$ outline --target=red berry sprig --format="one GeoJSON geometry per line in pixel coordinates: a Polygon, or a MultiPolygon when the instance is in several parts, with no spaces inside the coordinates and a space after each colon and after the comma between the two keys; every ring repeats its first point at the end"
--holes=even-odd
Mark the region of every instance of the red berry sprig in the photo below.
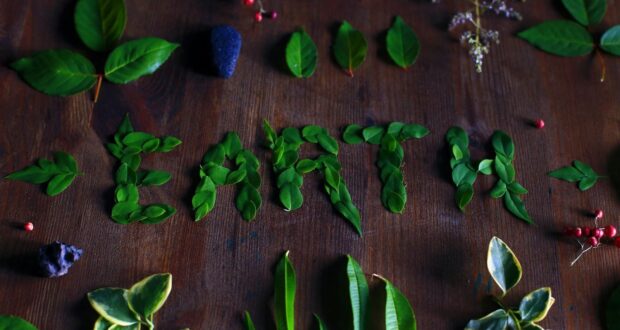
{"type": "Polygon", "coordinates": [[[253,7],[254,5],[258,5],[258,11],[255,12],[254,16],[254,20],[257,22],[262,22],[264,18],[271,19],[275,19],[278,17],[278,13],[275,11],[269,11],[265,9],[261,0],[243,0],[243,4],[249,7],[253,7]]]}
{"type": "Polygon", "coordinates": [[[566,227],[564,232],[566,236],[573,237],[576,239],[580,246],[580,254],[571,262],[571,266],[575,264],[584,254],[594,248],[598,248],[602,244],[612,244],[619,248],[620,248],[620,236],[617,236],[618,232],[615,226],[611,225],[608,225],[604,227],[599,227],[598,220],[602,219],[604,215],[603,211],[599,209],[593,212],[595,227],[582,226],[584,227],[566,227]]]}

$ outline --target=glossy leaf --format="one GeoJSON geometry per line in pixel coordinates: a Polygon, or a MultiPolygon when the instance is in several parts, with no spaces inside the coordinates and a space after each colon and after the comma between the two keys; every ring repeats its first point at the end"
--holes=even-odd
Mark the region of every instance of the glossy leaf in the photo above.
{"type": "Polygon", "coordinates": [[[518,260],[511,249],[500,239],[496,237],[493,237],[489,245],[487,259],[487,266],[488,270],[495,282],[500,288],[504,294],[516,285],[520,281],[522,274],[522,269],[518,260]]]}
{"type": "Polygon", "coordinates": [[[125,84],[133,81],[143,76],[151,74],[155,71],[168,60],[172,53],[179,45],[162,39],[149,37],[141,39],[130,41],[120,45],[111,52],[106,62],[104,71],[106,79],[118,84],[125,84]]]}
{"type": "Polygon", "coordinates": [[[108,330],[115,325],[104,318],[103,317],[99,317],[95,323],[93,327],[93,330],[108,330]]]}
{"type": "Polygon", "coordinates": [[[86,46],[95,51],[104,51],[109,50],[114,47],[123,34],[125,27],[127,18],[124,0],[79,0],[76,5],[74,19],[77,32],[79,36],[86,46]]]}
{"type": "Polygon", "coordinates": [[[594,49],[594,43],[591,35],[584,27],[574,22],[565,20],[556,20],[554,21],[547,21],[519,33],[518,36],[533,45],[544,51],[555,55],[568,57],[577,56],[583,56],[589,54],[594,49]]]}
{"type": "Polygon", "coordinates": [[[510,317],[503,309],[499,309],[481,318],[476,320],[470,320],[466,326],[464,330],[505,330],[509,329],[508,325],[510,321],[510,317]]]}
{"type": "Polygon", "coordinates": [[[246,330],[256,330],[255,326],[251,318],[250,312],[246,311],[244,313],[244,325],[246,330]]]}
{"type": "Polygon", "coordinates": [[[391,283],[385,278],[377,276],[384,281],[385,285],[386,298],[385,311],[385,330],[416,330],[417,326],[415,316],[411,306],[406,297],[391,283]]]}
{"type": "Polygon", "coordinates": [[[163,305],[167,299],[172,289],[172,275],[167,273],[152,275],[133,285],[127,295],[131,309],[144,318],[147,318],[159,310],[163,305]]]}
{"type": "Polygon", "coordinates": [[[529,323],[527,324],[521,325],[521,330],[545,330],[544,328],[537,324],[533,323],[529,323]]]}
{"type": "Polygon", "coordinates": [[[295,326],[295,304],[296,282],[296,278],[294,269],[288,257],[289,253],[288,250],[276,266],[275,275],[275,281],[274,285],[275,289],[274,296],[274,310],[276,329],[279,330],[294,330],[295,326]]]}
{"type": "Polygon", "coordinates": [[[74,174],[58,174],[51,179],[48,183],[46,191],[47,195],[51,196],[55,196],[67,189],[77,176],[74,174]]]}
{"type": "Polygon", "coordinates": [[[138,316],[130,308],[126,298],[127,290],[119,288],[102,288],[88,293],[88,299],[91,305],[99,314],[101,316],[112,323],[126,326],[134,324],[139,322],[138,316]]]}
{"type": "Polygon", "coordinates": [[[338,30],[333,47],[333,54],[338,64],[351,76],[353,75],[353,70],[360,66],[365,59],[367,52],[367,43],[362,33],[351,26],[347,21],[343,21],[338,30]]]}
{"type": "Polygon", "coordinates": [[[576,21],[585,26],[589,26],[597,24],[601,22],[605,14],[607,5],[605,0],[562,0],[563,4],[570,14],[574,17],[576,21]]]}
{"type": "Polygon", "coordinates": [[[497,130],[499,131],[495,131],[492,137],[492,144],[494,149],[496,153],[509,159],[514,159],[514,152],[515,148],[512,140],[505,132],[497,130]]]}
{"type": "Polygon", "coordinates": [[[50,50],[38,52],[29,57],[22,58],[10,64],[10,67],[18,73],[23,80],[33,88],[45,94],[59,96],[64,96],[76,94],[89,89],[94,86],[97,81],[97,76],[94,65],[85,57],[77,53],[63,49],[57,50],[50,50]]]}
{"type": "Polygon", "coordinates": [[[369,288],[363,271],[355,259],[349,255],[347,255],[347,266],[346,268],[348,283],[349,300],[351,305],[353,330],[366,330],[366,317],[369,300],[369,288]]]}
{"type": "Polygon", "coordinates": [[[350,144],[358,144],[364,142],[364,137],[362,134],[363,128],[359,125],[354,124],[347,126],[343,134],[342,138],[345,143],[350,144]]]}
{"type": "Polygon", "coordinates": [[[4,315],[0,315],[0,330],[38,330],[35,326],[29,322],[25,320],[15,316],[4,315]]]}
{"type": "Polygon", "coordinates": [[[607,52],[616,56],[620,56],[620,25],[616,25],[606,31],[602,36],[600,42],[600,47],[607,52]]]}
{"type": "Polygon", "coordinates": [[[551,289],[547,287],[535,290],[524,297],[523,298],[520,303],[519,309],[521,321],[525,323],[532,322],[537,322],[545,318],[549,310],[555,301],[555,300],[551,295],[551,289]]]}
{"type": "Polygon", "coordinates": [[[386,41],[387,51],[393,61],[402,68],[407,68],[415,63],[420,51],[420,43],[415,33],[404,21],[399,15],[395,19],[393,24],[387,33],[386,41]]]}
{"type": "Polygon", "coordinates": [[[315,44],[309,35],[302,29],[292,34],[286,47],[286,62],[293,75],[299,78],[308,78],[313,75],[317,65],[317,49],[315,44]]]}

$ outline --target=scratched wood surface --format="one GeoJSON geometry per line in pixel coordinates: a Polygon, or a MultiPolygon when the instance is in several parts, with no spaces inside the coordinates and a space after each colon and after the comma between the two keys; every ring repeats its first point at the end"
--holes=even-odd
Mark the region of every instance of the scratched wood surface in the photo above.
{"type": "MultiPolygon", "coordinates": [[[[279,12],[278,20],[254,24],[251,11],[236,0],[127,1],[129,19],[124,39],[155,35],[183,44],[158,73],[123,87],[104,83],[99,103],[93,106],[91,93],[65,98],[46,96],[29,88],[5,65],[17,58],[48,48],[69,48],[85,52],[101,64],[104,59],[84,50],[72,25],[74,1],[0,0],[0,175],[5,175],[59,149],[75,155],[84,174],[58,198],[47,197],[38,186],[4,180],[0,182],[0,314],[18,314],[45,330],[90,328],[97,316],[86,300],[86,292],[103,286],[128,286],[151,273],[170,272],[174,277],[172,294],[155,319],[159,329],[242,329],[241,312],[250,310],[259,329],[273,329],[270,307],[274,265],[285,250],[289,250],[298,275],[297,322],[300,329],[312,329],[312,311],[324,316],[333,329],[346,329],[341,291],[343,255],[350,254],[359,260],[367,274],[382,273],[404,292],[414,307],[420,329],[460,329],[471,319],[492,311],[494,307],[485,297],[489,280],[485,264],[487,243],[494,234],[504,239],[520,257],[525,276],[506,300],[515,306],[522,295],[538,287],[550,286],[557,301],[542,326],[552,329],[601,329],[602,306],[611,289],[620,282],[620,249],[602,247],[571,268],[576,246],[554,234],[565,225],[589,225],[588,211],[600,207],[607,213],[604,223],[619,224],[618,192],[608,181],[583,194],[572,185],[548,179],[544,173],[579,158],[603,173],[616,167],[620,143],[620,59],[606,56],[608,82],[598,83],[599,65],[594,57],[563,59],[539,52],[514,36],[516,32],[539,21],[567,16],[557,1],[532,1],[517,5],[526,18],[521,22],[489,18],[486,23],[502,32],[502,44],[493,47],[482,74],[476,74],[465,51],[445,29],[450,17],[465,2],[447,1],[435,6],[424,0],[344,1],[266,1],[266,6],[279,12]],[[404,215],[388,214],[379,201],[380,184],[375,166],[376,145],[341,146],[342,173],[363,216],[363,239],[334,212],[322,190],[318,174],[306,177],[303,209],[287,214],[276,202],[269,152],[262,147],[263,135],[259,124],[266,118],[277,128],[318,124],[338,135],[344,125],[384,123],[396,120],[423,124],[433,132],[426,139],[405,143],[405,172],[409,199],[404,215]],[[104,148],[125,113],[130,113],[136,128],[159,135],[175,135],[185,142],[176,152],[147,156],[143,167],[171,171],[174,180],[162,187],[142,190],[142,200],[167,202],[179,208],[178,214],[161,225],[118,225],[109,218],[116,162],[104,148]],[[471,135],[473,156],[479,159],[490,153],[488,141],[494,129],[505,130],[515,139],[517,178],[530,191],[524,202],[537,224],[530,227],[512,217],[488,192],[494,182],[490,176],[478,180],[475,199],[464,215],[455,207],[444,134],[451,125],[462,125],[471,135]],[[233,205],[234,187],[220,189],[215,209],[203,222],[193,223],[189,200],[196,183],[196,169],[204,152],[228,131],[236,131],[262,161],[264,204],[254,223],[244,223],[233,205]],[[204,73],[208,28],[225,22],[240,30],[244,42],[236,73],[227,81],[204,73]],[[84,255],[67,276],[57,279],[34,277],[23,264],[43,245],[58,239],[84,248],[84,255]],[[329,52],[336,25],[344,18],[364,33],[369,42],[369,56],[353,79],[340,72],[329,52]],[[403,16],[419,35],[423,49],[416,65],[405,73],[386,60],[383,48],[384,33],[395,14],[403,16]],[[283,49],[288,33],[303,25],[319,47],[319,64],[316,74],[308,80],[293,79],[282,66],[283,49]],[[544,130],[536,130],[528,122],[541,117],[548,123],[544,130]],[[32,234],[19,229],[26,220],[36,224],[32,234]]],[[[618,5],[614,0],[598,33],[620,21],[618,5]]],[[[304,155],[316,154],[313,149],[304,149],[304,155]]]]}

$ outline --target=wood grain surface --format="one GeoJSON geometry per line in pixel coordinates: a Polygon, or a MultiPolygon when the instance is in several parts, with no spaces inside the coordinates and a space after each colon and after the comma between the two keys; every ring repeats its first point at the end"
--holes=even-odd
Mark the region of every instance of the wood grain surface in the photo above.
{"type": "MultiPolygon", "coordinates": [[[[617,170],[620,147],[620,59],[606,56],[608,82],[598,83],[600,67],[595,57],[561,58],[540,52],[516,37],[515,33],[542,20],[567,17],[559,1],[514,2],[525,18],[520,22],[489,17],[484,22],[502,32],[501,44],[492,48],[482,74],[476,74],[466,52],[445,29],[451,16],[465,1],[388,0],[266,1],[266,6],[279,12],[279,19],[255,24],[252,11],[237,0],[127,0],[128,22],[124,40],[153,35],[183,44],[158,72],[126,86],[104,83],[99,102],[93,105],[91,92],[71,97],[49,97],[30,88],[6,65],[15,59],[48,48],[69,48],[83,52],[101,65],[104,58],[85,50],[73,28],[74,0],[0,0],[0,175],[6,175],[60,149],[74,154],[83,173],[67,191],[52,199],[37,186],[0,180],[0,314],[18,314],[45,330],[90,328],[97,316],[87,302],[86,292],[105,286],[127,287],[151,273],[170,272],[174,277],[172,294],[156,318],[158,329],[241,329],[242,310],[250,310],[259,329],[273,329],[270,307],[275,262],[289,249],[298,275],[297,322],[300,329],[313,329],[312,312],[323,315],[332,329],[346,329],[345,298],[339,295],[343,255],[352,254],[368,274],[379,273],[390,279],[410,299],[421,329],[462,329],[469,319],[482,316],[495,308],[485,297],[489,280],[485,262],[488,241],[495,235],[505,240],[517,254],[525,270],[522,281],[505,300],[516,306],[521,296],[537,288],[550,285],[557,300],[543,326],[550,329],[602,329],[603,304],[620,279],[620,249],[605,246],[589,254],[573,267],[568,267],[578,247],[555,234],[565,225],[591,225],[588,212],[598,207],[606,211],[605,224],[619,225],[619,193],[608,179],[583,194],[573,185],[549,179],[544,173],[579,158],[601,172],[617,170]],[[405,142],[405,166],[408,200],[404,215],[393,215],[381,206],[375,145],[340,146],[343,175],[363,218],[363,239],[335,212],[323,192],[319,174],[308,175],[303,188],[305,206],[292,213],[284,212],[276,201],[274,179],[261,128],[261,120],[268,119],[276,129],[317,123],[338,137],[345,124],[381,124],[396,120],[425,124],[433,133],[421,140],[405,142]],[[109,218],[116,161],[104,148],[126,112],[130,114],[136,128],[158,135],[175,135],[185,142],[176,152],[147,156],[143,167],[170,171],[174,178],[166,186],[142,189],[142,201],[171,203],[180,212],[162,225],[118,225],[109,218]],[[490,154],[489,140],[494,129],[503,129],[515,139],[517,178],[529,191],[524,202],[537,225],[529,226],[511,216],[500,202],[487,195],[495,180],[488,176],[478,180],[474,200],[464,215],[455,205],[444,134],[453,125],[462,125],[471,135],[473,156],[477,159],[490,154]],[[205,151],[230,131],[236,131],[261,160],[263,206],[254,223],[244,223],[234,205],[234,187],[221,188],[215,210],[199,224],[192,221],[190,197],[197,182],[197,167],[205,151]],[[231,24],[241,32],[244,42],[235,75],[226,81],[204,72],[209,29],[218,24],[231,24]],[[34,277],[23,264],[43,245],[58,239],[84,248],[83,258],[61,279],[34,277]],[[338,22],[345,19],[362,31],[369,41],[369,56],[352,79],[340,71],[330,54],[330,47],[338,22]],[[386,60],[383,37],[394,16],[401,15],[420,36],[422,51],[417,63],[406,72],[386,60]],[[316,75],[307,80],[295,79],[283,68],[283,49],[289,34],[302,25],[314,39],[320,52],[316,75]],[[533,129],[529,121],[542,117],[548,125],[542,130],[533,129]],[[34,221],[35,231],[29,234],[20,229],[24,221],[34,221]]],[[[617,1],[610,0],[608,13],[596,34],[620,21],[617,1]]],[[[317,152],[306,146],[302,155],[313,155],[317,152]]],[[[380,283],[369,278],[375,288],[380,283]]]]}

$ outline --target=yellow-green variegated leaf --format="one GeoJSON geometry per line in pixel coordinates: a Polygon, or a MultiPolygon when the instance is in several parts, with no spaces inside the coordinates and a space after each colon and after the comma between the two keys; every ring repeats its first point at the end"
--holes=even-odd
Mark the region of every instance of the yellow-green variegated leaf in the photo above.
{"type": "Polygon", "coordinates": [[[487,267],[489,272],[496,283],[505,294],[507,292],[519,282],[522,276],[522,268],[517,258],[511,249],[502,240],[497,237],[493,237],[489,245],[487,259],[487,267]]]}
{"type": "Polygon", "coordinates": [[[103,318],[112,323],[126,326],[138,323],[140,318],[130,309],[126,298],[127,290],[120,288],[102,288],[88,293],[88,299],[91,305],[99,314],[103,318]]]}
{"type": "Polygon", "coordinates": [[[551,294],[551,290],[549,287],[546,287],[535,290],[522,298],[519,308],[521,320],[525,322],[537,322],[545,318],[549,310],[555,301],[551,294]]]}

